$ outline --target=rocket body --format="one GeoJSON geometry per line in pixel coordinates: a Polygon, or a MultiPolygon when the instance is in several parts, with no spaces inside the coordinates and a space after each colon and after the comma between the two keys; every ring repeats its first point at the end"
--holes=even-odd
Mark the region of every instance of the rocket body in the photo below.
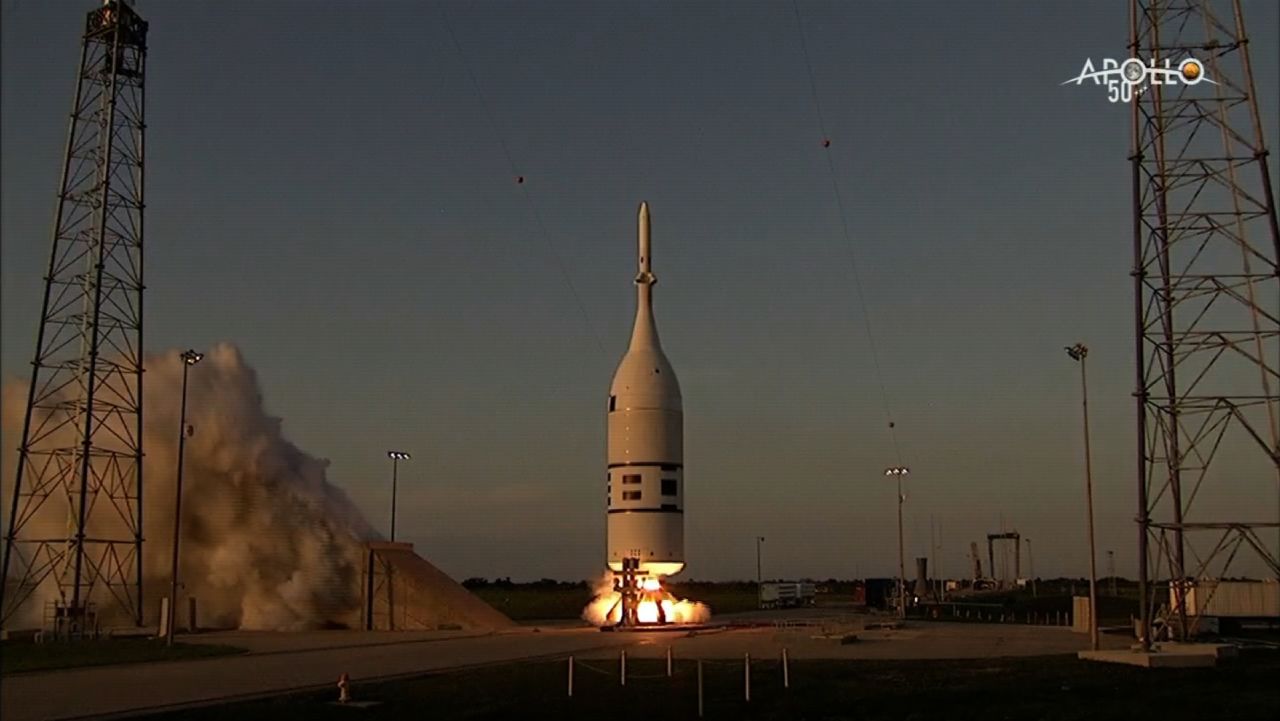
{"type": "Polygon", "coordinates": [[[608,482],[607,563],[614,572],[621,572],[624,558],[637,557],[641,574],[659,576],[676,574],[684,568],[683,519],[683,423],[682,400],[677,378],[661,347],[653,315],[652,290],[657,279],[652,272],[648,205],[642,202],[639,210],[638,239],[637,309],[630,344],[615,373],[609,396],[607,447],[608,482]]]}

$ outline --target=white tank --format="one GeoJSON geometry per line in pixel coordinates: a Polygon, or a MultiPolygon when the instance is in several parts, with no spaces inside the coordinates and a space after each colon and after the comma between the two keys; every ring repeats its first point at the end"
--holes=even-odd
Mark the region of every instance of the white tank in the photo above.
{"type": "Polygon", "coordinates": [[[652,311],[652,289],[657,280],[651,269],[649,213],[647,203],[641,203],[638,220],[638,262],[636,315],[630,345],[614,374],[608,405],[607,477],[608,489],[607,562],[612,571],[621,572],[624,557],[638,557],[640,573],[661,576],[679,573],[684,567],[683,526],[683,421],[681,393],[676,376],[661,347],[652,311]]]}

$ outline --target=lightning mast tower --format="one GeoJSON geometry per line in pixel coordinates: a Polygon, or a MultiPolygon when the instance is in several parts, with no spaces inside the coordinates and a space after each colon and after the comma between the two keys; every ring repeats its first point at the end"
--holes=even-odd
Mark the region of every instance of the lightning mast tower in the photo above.
{"type": "Polygon", "coordinates": [[[56,631],[62,635],[91,631],[100,613],[142,624],[142,411],[144,86],[147,24],[124,0],[107,0],[86,16],[62,174],[24,427],[5,536],[0,623],[7,623],[25,602],[50,601],[56,631]]]}
{"type": "Polygon", "coordinates": [[[1194,66],[1175,84],[1151,83],[1132,100],[1132,178],[1138,440],[1138,505],[1142,646],[1149,650],[1154,609],[1168,603],[1169,619],[1181,636],[1187,635],[1186,590],[1199,579],[1225,576],[1240,549],[1261,559],[1265,572],[1280,577],[1280,551],[1273,551],[1262,531],[1280,529],[1280,394],[1280,276],[1277,215],[1240,0],[1130,0],[1130,56],[1161,68],[1194,66]],[[1250,517],[1236,519],[1221,500],[1229,494],[1249,500],[1250,517]]]}

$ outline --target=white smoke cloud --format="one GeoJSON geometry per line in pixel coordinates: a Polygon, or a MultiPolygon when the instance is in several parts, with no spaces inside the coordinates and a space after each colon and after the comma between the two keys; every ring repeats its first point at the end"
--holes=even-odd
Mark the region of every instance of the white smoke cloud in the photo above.
{"type": "Polygon", "coordinates": [[[606,572],[600,577],[591,582],[593,595],[593,599],[582,611],[581,618],[593,626],[602,627],[611,622],[616,623],[619,613],[615,608],[619,605],[620,596],[614,589],[613,573],[606,572]]]}
{"type": "MultiPolygon", "coordinates": [[[[185,594],[197,598],[202,625],[254,629],[300,629],[353,621],[357,612],[362,561],[361,540],[377,536],[343,492],[326,480],[327,461],[307,454],[284,438],[281,420],[266,413],[257,377],[234,345],[215,345],[189,374],[187,421],[195,430],[186,442],[182,507],[181,576],[185,594]]],[[[147,617],[154,618],[169,578],[183,361],[176,350],[147,357],[144,392],[144,570],[147,617]]],[[[26,402],[27,381],[5,383],[2,412],[5,441],[2,485],[7,515],[26,402]]],[[[47,503],[26,528],[64,531],[67,505],[47,503]]],[[[53,584],[46,583],[25,606],[23,617],[30,626],[38,624],[44,601],[54,597],[53,584]]]]}

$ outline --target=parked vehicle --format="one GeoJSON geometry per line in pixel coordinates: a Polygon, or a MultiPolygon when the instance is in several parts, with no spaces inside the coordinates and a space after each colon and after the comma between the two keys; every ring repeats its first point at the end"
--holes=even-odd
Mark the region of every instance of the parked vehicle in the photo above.
{"type": "Polygon", "coordinates": [[[762,608],[789,608],[815,605],[816,593],[815,584],[806,582],[768,582],[761,585],[760,601],[762,608]]]}

